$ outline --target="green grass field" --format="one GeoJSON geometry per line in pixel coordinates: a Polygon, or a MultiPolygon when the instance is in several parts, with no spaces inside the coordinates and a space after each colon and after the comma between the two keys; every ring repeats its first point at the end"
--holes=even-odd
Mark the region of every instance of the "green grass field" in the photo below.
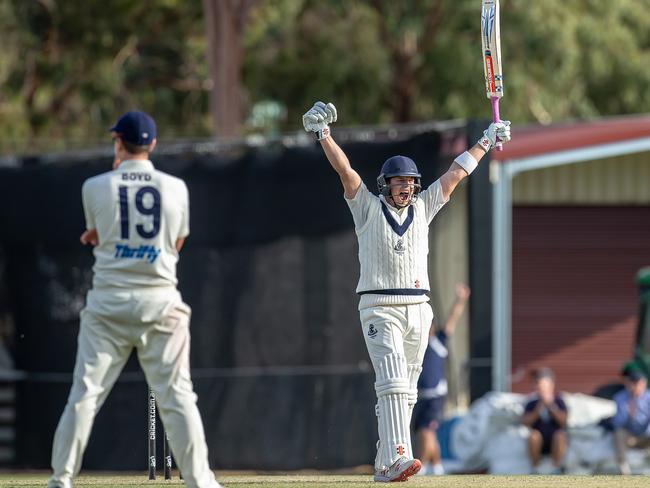
{"type": "MultiPolygon", "coordinates": [[[[650,486],[650,476],[502,476],[480,475],[464,475],[460,476],[430,477],[416,477],[404,484],[397,485],[406,488],[428,487],[445,488],[568,488],[572,487],[589,488],[638,488],[650,486]]],[[[370,475],[270,475],[240,474],[219,474],[219,482],[226,487],[247,488],[269,487],[274,488],[332,488],[347,487],[360,488],[381,486],[372,482],[370,475]]],[[[149,482],[144,474],[133,475],[97,474],[95,475],[83,475],[75,480],[75,487],[91,486],[95,488],[105,488],[139,486],[152,488],[181,487],[185,485],[176,478],[172,481],[157,480],[149,482]]],[[[27,473],[4,473],[0,475],[0,488],[16,487],[37,487],[44,488],[46,484],[47,474],[28,474],[27,473]]]]}

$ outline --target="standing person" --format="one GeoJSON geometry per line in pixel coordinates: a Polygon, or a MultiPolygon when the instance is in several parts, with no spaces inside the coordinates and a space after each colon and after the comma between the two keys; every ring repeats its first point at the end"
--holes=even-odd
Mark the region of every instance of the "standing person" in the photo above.
{"type": "Polygon", "coordinates": [[[53,473],[47,487],[71,488],[73,478],[78,474],[95,416],[109,393],[134,348],[149,384],[156,396],[162,421],[169,438],[170,446],[186,484],[193,488],[216,488],[220,487],[208,465],[208,454],[203,427],[190,377],[189,357],[190,337],[189,329],[190,309],[183,301],[177,288],[176,265],[181,247],[189,233],[189,201],[187,187],[182,180],[155,169],[149,157],[156,144],[156,124],[150,116],[142,112],[126,112],[110,130],[114,141],[114,170],[88,179],[83,183],[82,196],[87,228],[80,237],[82,244],[93,244],[95,258],[93,286],[87,295],[86,307],[81,311],[77,353],[73,382],[66,406],[55,433],[52,454],[53,473]]]}
{"type": "Polygon", "coordinates": [[[567,406],[559,394],[555,390],[555,377],[553,371],[548,368],[540,368],[536,373],[536,396],[526,404],[521,422],[532,430],[528,439],[528,454],[534,473],[536,473],[542,454],[550,454],[556,472],[562,472],[564,457],[568,444],[566,432],[568,413],[567,406]]]}
{"type": "Polygon", "coordinates": [[[306,131],[315,133],[330,163],[339,176],[344,189],[344,196],[352,214],[358,239],[361,270],[357,291],[360,296],[359,312],[365,341],[376,376],[375,388],[378,400],[377,407],[379,440],[375,466],[375,481],[405,481],[420,470],[421,462],[413,457],[410,435],[410,421],[412,409],[417,399],[417,384],[433,314],[428,302],[429,281],[427,267],[428,245],[428,226],[460,181],[475,169],[479,161],[499,139],[503,142],[510,140],[509,122],[505,121],[491,124],[477,144],[457,157],[445,174],[425,190],[421,191],[420,174],[414,160],[402,155],[392,156],[384,162],[377,180],[380,195],[376,196],[367,189],[357,172],[351,167],[347,157],[330,135],[329,124],[337,120],[335,105],[318,102],[303,117],[303,124],[306,131]]]}
{"type": "Polygon", "coordinates": [[[627,445],[646,447],[650,444],[650,392],[647,388],[647,379],[637,365],[632,362],[625,365],[622,372],[625,388],[614,395],[613,399],[616,405],[616,412],[611,421],[611,425],[614,429],[614,444],[618,466],[621,474],[632,474],[627,458],[627,445]]]}
{"type": "Polygon", "coordinates": [[[441,460],[440,446],[437,439],[436,432],[443,418],[444,406],[448,389],[445,374],[445,361],[448,355],[447,343],[448,339],[454,332],[457,324],[464,310],[471,291],[466,284],[458,284],[455,289],[456,299],[446,321],[442,327],[438,329],[431,327],[429,338],[424,356],[421,373],[417,384],[418,394],[417,402],[413,412],[413,424],[417,437],[419,452],[419,457],[422,463],[422,474],[443,475],[444,469],[441,460]]]}

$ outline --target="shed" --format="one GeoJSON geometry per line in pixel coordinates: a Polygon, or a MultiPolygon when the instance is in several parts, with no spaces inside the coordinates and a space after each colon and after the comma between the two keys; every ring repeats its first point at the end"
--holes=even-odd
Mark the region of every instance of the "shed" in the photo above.
{"type": "Polygon", "coordinates": [[[559,389],[591,393],[600,385],[616,380],[622,363],[633,355],[638,306],[635,276],[640,267],[650,264],[650,115],[638,115],[545,126],[534,126],[513,130],[513,140],[500,152],[493,152],[489,170],[493,193],[492,232],[492,352],[492,389],[504,391],[526,392],[533,388],[530,373],[542,365],[555,369],[559,389]]]}

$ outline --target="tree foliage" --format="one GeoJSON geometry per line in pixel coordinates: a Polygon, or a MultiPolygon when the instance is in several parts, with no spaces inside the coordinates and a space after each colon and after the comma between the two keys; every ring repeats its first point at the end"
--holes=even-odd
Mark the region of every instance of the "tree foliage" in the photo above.
{"type": "MultiPolygon", "coordinates": [[[[282,100],[288,108],[288,127],[294,126],[299,114],[316,99],[328,99],[338,104],[344,121],[349,124],[403,121],[399,113],[409,113],[407,120],[489,117],[489,104],[485,98],[480,48],[480,8],[476,0],[343,1],[330,3],[302,1],[299,8],[293,0],[277,0],[254,20],[249,38],[246,84],[253,92],[252,101],[268,97],[282,100]],[[411,81],[410,108],[395,111],[399,80],[411,81]],[[411,71],[406,73],[398,53],[410,50],[414,53],[409,61],[411,71]],[[265,16],[284,8],[291,8],[291,12],[270,23],[265,16]]],[[[524,0],[501,0],[502,44],[505,84],[502,113],[516,123],[544,123],[650,111],[649,95],[650,83],[650,0],[622,0],[615,2],[600,0],[546,0],[539,2],[524,0]]]]}
{"type": "Polygon", "coordinates": [[[0,70],[2,93],[0,100],[2,144],[6,151],[14,148],[55,147],[90,144],[106,136],[106,130],[120,112],[136,107],[145,107],[166,122],[171,122],[168,132],[184,135],[207,133],[205,113],[207,105],[206,87],[207,71],[203,53],[204,29],[195,30],[202,22],[200,2],[178,0],[165,0],[133,2],[129,0],[102,2],[95,0],[9,0],[0,3],[0,40],[5,48],[0,70]]]}
{"type": "MultiPolygon", "coordinates": [[[[480,3],[476,0],[267,0],[255,3],[249,13],[244,31],[243,87],[244,113],[253,114],[247,130],[298,130],[302,113],[317,99],[336,102],[344,125],[489,116],[489,102],[485,99],[480,48],[480,3]],[[270,124],[259,123],[260,113],[274,117],[270,124]]],[[[121,111],[137,106],[156,115],[162,137],[205,137],[211,133],[209,91],[213,85],[207,57],[206,29],[201,0],[111,0],[8,0],[0,3],[0,40],[5,48],[0,63],[0,146],[4,152],[27,147],[58,147],[92,143],[104,137],[106,128],[121,111]]],[[[502,114],[517,123],[546,123],[610,115],[650,112],[650,0],[543,0],[501,0],[505,97],[502,103],[502,114]]]]}

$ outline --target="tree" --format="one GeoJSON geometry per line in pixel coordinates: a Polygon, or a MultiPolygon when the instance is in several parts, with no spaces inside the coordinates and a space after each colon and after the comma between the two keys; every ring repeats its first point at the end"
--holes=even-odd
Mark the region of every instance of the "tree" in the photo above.
{"type": "MultiPolygon", "coordinates": [[[[296,127],[301,113],[318,97],[334,101],[339,106],[344,122],[349,125],[436,119],[489,117],[490,110],[484,91],[480,46],[480,9],[475,0],[415,0],[392,2],[387,0],[331,1],[327,3],[311,0],[268,0],[254,10],[246,36],[245,83],[251,95],[251,103],[271,99],[286,105],[288,116],[285,128],[296,127]]],[[[505,93],[501,112],[516,123],[537,122],[545,124],[557,121],[650,111],[650,0],[621,0],[617,2],[546,0],[542,3],[523,0],[502,0],[502,48],[504,59],[505,93]]]]}
{"type": "MultiPolygon", "coordinates": [[[[37,1],[9,0],[0,3],[0,41],[3,46],[0,69],[0,150],[5,152],[86,146],[106,141],[106,130],[121,111],[136,107],[153,113],[159,123],[161,140],[178,137],[230,136],[255,130],[297,130],[301,116],[317,98],[335,102],[340,109],[342,125],[364,125],[437,119],[489,117],[490,109],[484,91],[480,46],[480,8],[475,0],[267,0],[258,3],[253,0],[112,0],[109,5],[98,0],[59,0],[37,1]],[[274,124],[265,124],[264,118],[274,117],[274,124]]],[[[574,0],[501,0],[505,90],[501,113],[517,124],[532,122],[546,123],[650,111],[650,0],[574,0]]]]}
{"type": "Polygon", "coordinates": [[[413,108],[416,98],[419,94],[419,73],[424,61],[424,53],[432,49],[439,29],[444,20],[443,11],[444,2],[437,0],[417,0],[413,2],[397,2],[389,0],[372,0],[371,5],[377,14],[380,39],[388,53],[392,64],[390,87],[391,96],[389,101],[393,110],[393,121],[398,122],[407,122],[413,119],[413,108]]]}
{"type": "Polygon", "coordinates": [[[390,75],[388,57],[379,40],[375,14],[362,2],[342,2],[348,6],[344,9],[337,1],[328,3],[308,0],[271,0],[259,4],[252,12],[246,36],[246,54],[244,64],[244,82],[251,96],[251,105],[269,100],[278,101],[285,106],[287,116],[283,129],[295,128],[305,110],[319,98],[333,101],[345,111],[345,123],[349,125],[388,122],[392,119],[391,108],[383,103],[387,96],[387,85],[390,75]]]}
{"type": "Polygon", "coordinates": [[[5,47],[0,76],[2,91],[0,110],[12,116],[0,118],[0,128],[5,136],[0,142],[16,149],[60,148],[91,144],[99,140],[106,141],[106,131],[121,111],[137,107],[155,114],[163,133],[204,134],[207,126],[198,114],[206,113],[207,92],[204,81],[207,77],[198,61],[203,54],[203,45],[196,49],[193,39],[197,37],[195,25],[201,21],[201,6],[180,0],[167,0],[163,2],[133,2],[126,0],[113,0],[107,10],[105,2],[74,0],[39,2],[13,0],[1,3],[0,40],[5,47]],[[23,141],[18,148],[15,141],[23,141]]]}
{"type": "Polygon", "coordinates": [[[208,51],[213,83],[210,106],[212,114],[215,136],[222,137],[240,136],[243,123],[243,104],[244,92],[241,81],[241,75],[244,53],[243,36],[249,11],[255,2],[251,0],[203,0],[208,42],[208,51]]]}

